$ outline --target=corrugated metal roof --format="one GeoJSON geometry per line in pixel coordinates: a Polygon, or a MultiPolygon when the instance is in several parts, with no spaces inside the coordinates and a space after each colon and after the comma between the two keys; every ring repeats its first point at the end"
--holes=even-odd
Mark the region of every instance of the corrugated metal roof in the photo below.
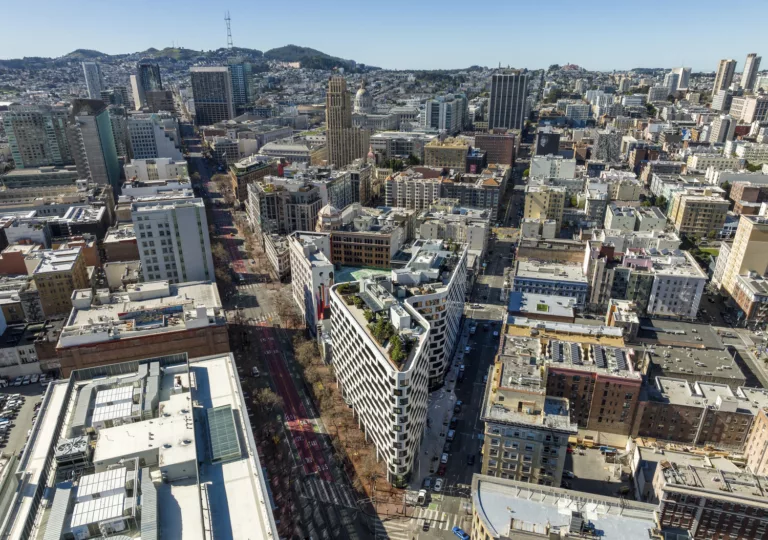
{"type": "Polygon", "coordinates": [[[158,540],[158,529],[157,494],[155,486],[150,477],[150,473],[149,468],[141,468],[141,497],[140,501],[141,511],[141,540],[158,540]]]}
{"type": "Polygon", "coordinates": [[[60,540],[63,532],[70,500],[72,489],[72,482],[64,482],[57,485],[52,507],[49,515],[45,532],[44,540],[60,540]]]}

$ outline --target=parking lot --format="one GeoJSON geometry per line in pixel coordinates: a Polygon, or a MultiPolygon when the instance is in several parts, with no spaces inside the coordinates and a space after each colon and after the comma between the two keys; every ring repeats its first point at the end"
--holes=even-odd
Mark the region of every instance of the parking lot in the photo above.
{"type": "MultiPolygon", "coordinates": [[[[567,454],[564,470],[573,473],[574,478],[569,478],[568,472],[564,472],[563,480],[569,484],[569,489],[584,492],[608,496],[631,496],[632,490],[628,474],[622,475],[622,465],[608,462],[599,449],[591,448],[579,449],[573,446],[573,453],[567,454]],[[622,481],[622,476],[627,480],[622,481]]],[[[625,467],[625,473],[629,471],[625,467]]]]}
{"type": "Polygon", "coordinates": [[[0,451],[6,454],[16,454],[21,450],[27,440],[27,435],[33,424],[33,416],[35,416],[35,407],[41,400],[44,390],[39,383],[16,387],[12,386],[0,389],[0,397],[5,405],[10,397],[17,394],[24,400],[21,406],[16,412],[15,417],[10,417],[10,429],[6,432],[6,436],[0,438],[0,451]]]}

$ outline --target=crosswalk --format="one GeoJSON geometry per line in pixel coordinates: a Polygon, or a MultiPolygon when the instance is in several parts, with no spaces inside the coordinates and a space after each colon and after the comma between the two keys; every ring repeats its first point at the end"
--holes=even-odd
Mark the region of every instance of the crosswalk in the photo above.
{"type": "Polygon", "coordinates": [[[347,486],[337,483],[333,483],[320,479],[315,476],[310,476],[300,481],[300,490],[303,497],[322,501],[323,503],[352,508],[357,508],[355,496],[347,486]]]}
{"type": "Polygon", "coordinates": [[[375,540],[382,540],[387,539],[396,540],[408,540],[413,538],[412,532],[413,526],[410,520],[392,520],[384,522],[376,521],[375,526],[375,540]]]}
{"type": "Polygon", "coordinates": [[[425,520],[431,521],[431,528],[437,528],[441,530],[450,530],[455,526],[461,527],[468,532],[468,527],[471,522],[471,516],[467,515],[464,516],[456,514],[444,512],[436,509],[433,510],[428,508],[418,507],[415,511],[412,519],[414,519],[420,524],[425,520]]]}
{"type": "Polygon", "coordinates": [[[252,318],[254,323],[267,322],[274,322],[278,320],[278,316],[276,312],[269,312],[267,313],[262,313],[252,318]]]}
{"type": "Polygon", "coordinates": [[[466,533],[470,531],[471,515],[460,515],[422,507],[417,507],[414,512],[412,517],[408,519],[394,519],[375,522],[375,539],[380,540],[388,539],[393,540],[408,540],[419,536],[425,520],[430,522],[430,530],[439,530],[450,531],[455,526],[460,526],[466,533]]]}

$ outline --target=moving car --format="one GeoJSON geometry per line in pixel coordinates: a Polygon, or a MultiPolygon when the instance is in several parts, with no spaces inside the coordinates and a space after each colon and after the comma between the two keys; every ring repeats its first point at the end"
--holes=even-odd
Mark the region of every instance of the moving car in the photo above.
{"type": "Polygon", "coordinates": [[[253,366],[255,367],[252,368],[251,375],[256,378],[260,377],[260,373],[257,367],[253,366]]]}
{"type": "Polygon", "coordinates": [[[577,478],[576,477],[574,473],[570,471],[564,470],[563,473],[563,477],[571,479],[577,478]]]}
{"type": "Polygon", "coordinates": [[[423,528],[422,526],[423,531],[429,531],[430,529],[430,521],[425,519],[423,522],[423,528]]]}
{"type": "Polygon", "coordinates": [[[421,505],[425,504],[425,503],[427,499],[427,491],[423,489],[419,491],[418,496],[418,504],[421,505]]]}
{"type": "Polygon", "coordinates": [[[428,489],[431,487],[432,483],[432,479],[431,477],[427,477],[423,480],[422,484],[422,488],[427,489],[428,489]]]}
{"type": "Polygon", "coordinates": [[[452,531],[456,536],[462,540],[470,540],[470,536],[458,526],[453,526],[452,531]]]}
{"type": "Polygon", "coordinates": [[[435,483],[434,487],[434,491],[436,492],[440,492],[442,489],[444,483],[444,479],[440,478],[438,478],[435,483]]]}

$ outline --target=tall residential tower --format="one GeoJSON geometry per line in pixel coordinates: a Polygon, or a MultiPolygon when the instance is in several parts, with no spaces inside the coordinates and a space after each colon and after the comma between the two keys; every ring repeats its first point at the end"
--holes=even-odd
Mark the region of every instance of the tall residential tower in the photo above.
{"type": "Polygon", "coordinates": [[[722,59],[719,63],[712,92],[713,97],[721,90],[728,90],[733,80],[734,75],[737,62],[732,59],[722,59]]]}
{"type": "Polygon", "coordinates": [[[761,61],[761,57],[757,56],[756,53],[751,53],[747,55],[741,80],[740,87],[747,92],[754,92],[758,73],[761,61]]]}

